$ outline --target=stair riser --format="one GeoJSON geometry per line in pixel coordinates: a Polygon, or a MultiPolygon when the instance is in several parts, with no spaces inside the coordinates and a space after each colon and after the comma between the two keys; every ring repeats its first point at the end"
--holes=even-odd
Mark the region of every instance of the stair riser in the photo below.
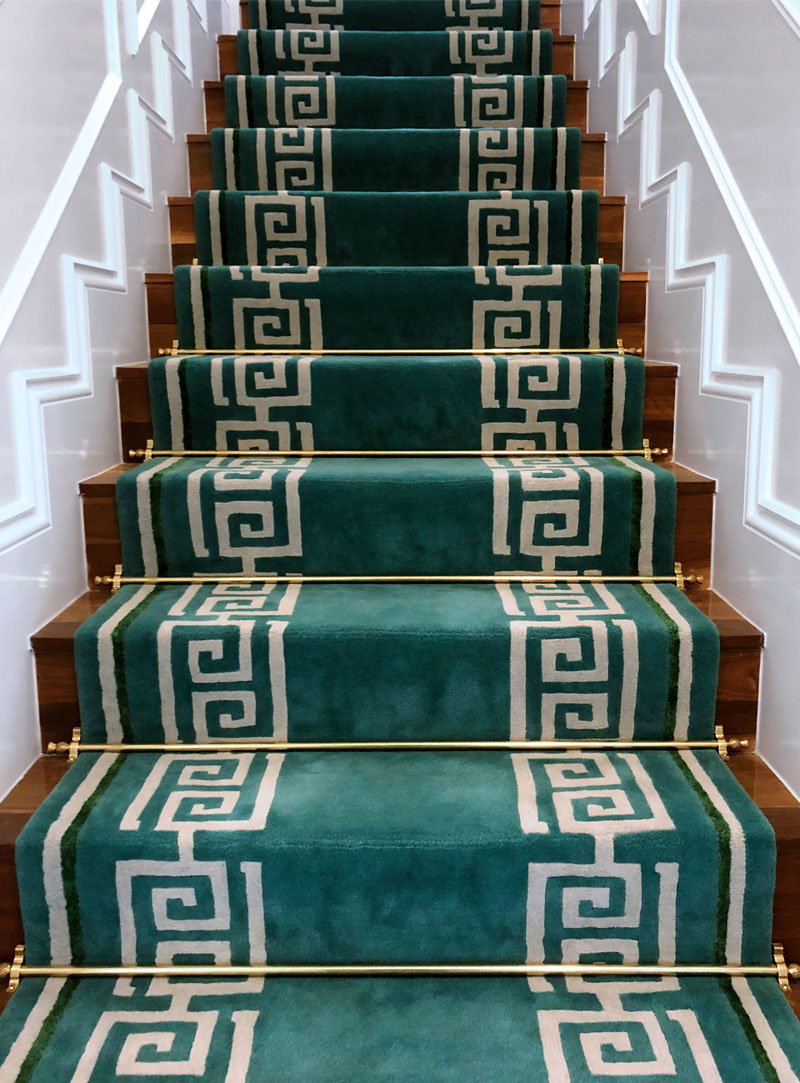
{"type": "Polygon", "coordinates": [[[773,833],[714,751],[691,753],[526,754],[319,753],[214,755],[197,758],[152,755],[82,755],[59,790],[25,828],[16,849],[29,961],[153,963],[160,941],[185,941],[185,955],[204,954],[203,941],[224,941],[235,964],[267,951],[272,962],[467,962],[561,961],[607,937],[614,953],[622,940],[641,962],[703,959],[762,961],[770,959],[774,846],[773,833]],[[165,924],[161,901],[169,891],[185,905],[187,925],[165,924]],[[70,920],[47,921],[42,874],[50,897],[63,893],[70,920]],[[737,826],[721,842],[717,831],[726,822],[737,826]],[[202,915],[217,914],[214,925],[191,923],[202,915]],[[576,895],[582,900],[581,921],[571,916],[576,895]],[[52,820],[61,807],[60,832],[52,838],[52,820]],[[80,830],[61,832],[79,817],[80,830]],[[613,901],[597,906],[606,889],[613,901]],[[196,891],[196,902],[177,893],[196,891]],[[128,918],[120,935],[120,913],[128,918]]]}
{"type": "MultiPolygon", "coordinates": [[[[584,135],[580,159],[580,188],[596,190],[602,195],[604,191],[605,161],[605,136],[584,135]]],[[[189,162],[190,184],[191,192],[215,188],[212,164],[210,135],[187,136],[189,162]]]]}
{"type": "MultiPolygon", "coordinates": [[[[557,35],[553,39],[553,62],[552,69],[555,74],[562,74],[573,80],[575,69],[575,41],[573,37],[557,35]]],[[[228,75],[238,74],[239,68],[237,53],[237,35],[220,35],[218,39],[218,54],[220,75],[223,80],[228,75]]]]}
{"type": "MultiPolygon", "coordinates": [[[[230,112],[226,115],[226,102],[224,84],[207,81],[204,85],[206,125],[206,130],[209,134],[213,129],[229,126],[249,126],[246,120],[233,120],[230,112]]],[[[578,128],[583,132],[587,131],[588,85],[572,82],[567,86],[564,113],[554,116],[552,123],[578,128]]],[[[416,127],[422,126],[439,127],[446,126],[442,118],[437,124],[430,121],[420,123],[420,118],[409,118],[406,124],[381,123],[367,124],[363,123],[350,125],[354,127],[391,127],[395,126],[416,127]]],[[[535,127],[544,123],[535,110],[521,123],[535,127]]],[[[278,118],[281,125],[289,127],[296,123],[300,123],[300,118],[287,117],[283,115],[278,118]]],[[[260,122],[257,116],[249,125],[257,126],[261,123],[266,123],[265,119],[260,122]]],[[[445,118],[450,125],[456,120],[445,118]]],[[[304,119],[305,124],[314,123],[304,119]]],[[[492,126],[498,126],[496,121],[492,126]]]]}
{"type": "MultiPolygon", "coordinates": [[[[174,280],[171,274],[147,274],[145,278],[146,286],[151,356],[157,356],[160,350],[171,348],[178,335],[174,280]]],[[[618,333],[628,350],[643,349],[647,290],[647,276],[639,274],[622,274],[620,280],[618,318],[618,333]]],[[[376,344],[374,348],[384,348],[384,345],[376,344]]],[[[431,348],[431,344],[426,344],[425,348],[431,348]]]]}
{"type": "Polygon", "coordinates": [[[301,742],[586,739],[713,740],[715,680],[719,654],[717,630],[675,586],[535,587],[477,585],[395,586],[342,586],[126,587],[78,630],[76,644],[84,741],[91,743],[251,739],[301,742]]]}
{"type": "MultiPolygon", "coordinates": [[[[183,197],[169,199],[172,262],[174,266],[191,263],[198,257],[194,208],[191,200],[183,197]]],[[[607,197],[600,200],[598,225],[599,229],[597,256],[607,263],[622,266],[625,209],[624,201],[607,197]]],[[[566,262],[550,258],[541,262],[566,262]]]]}
{"type": "Polygon", "coordinates": [[[598,259],[598,196],[591,192],[488,193],[477,197],[469,193],[316,194],[256,193],[215,191],[197,194],[195,208],[199,262],[204,265],[273,265],[447,267],[504,264],[591,264],[598,259]]]}

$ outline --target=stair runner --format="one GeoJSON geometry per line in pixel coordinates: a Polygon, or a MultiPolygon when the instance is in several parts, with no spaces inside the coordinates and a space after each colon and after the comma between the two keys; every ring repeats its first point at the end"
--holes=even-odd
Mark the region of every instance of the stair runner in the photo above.
{"type": "MultiPolygon", "coordinates": [[[[203,741],[661,740],[714,738],[717,630],[675,585],[660,583],[299,584],[242,582],[126,585],[80,628],[75,645],[84,740],[95,743],[186,742],[183,753],[83,753],[19,836],[17,862],[28,962],[45,964],[597,962],[769,964],[775,845],[771,829],[714,750],[192,752],[203,741]]],[[[237,40],[241,75],[225,81],[228,128],[212,133],[215,190],[195,197],[199,265],[175,271],[180,346],[190,354],[149,364],[156,448],[174,450],[121,476],[117,495],[127,575],[602,573],[639,576],[671,572],[675,511],[674,476],[628,451],[641,445],[644,362],[615,352],[618,268],[598,264],[598,194],[578,191],[580,132],[563,127],[566,84],[551,72],[553,42],[530,0],[250,0],[250,26],[237,40]],[[486,451],[484,456],[395,458],[310,456],[312,450],[486,451]],[[310,355],[322,349],[428,350],[424,355],[310,355]]],[[[773,978],[578,976],[565,978],[24,979],[0,1023],[2,1080],[461,1080],[797,1080],[800,1028],[773,978]]]]}

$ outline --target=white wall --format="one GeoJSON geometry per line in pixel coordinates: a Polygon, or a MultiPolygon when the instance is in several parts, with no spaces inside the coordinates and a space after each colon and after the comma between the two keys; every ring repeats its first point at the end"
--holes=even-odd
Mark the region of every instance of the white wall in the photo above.
{"type": "Polygon", "coordinates": [[[800,175],[800,3],[796,0],[564,0],[563,32],[578,34],[578,77],[591,79],[590,130],[608,132],[607,193],[628,196],[625,255],[627,269],[649,269],[648,357],[680,364],[675,458],[717,481],[712,586],[767,634],[762,673],[758,748],[762,756],[798,795],[800,791],[800,317],[800,206],[798,202],[800,175]]]}
{"type": "Polygon", "coordinates": [[[169,270],[166,195],[189,192],[184,133],[203,130],[201,80],[217,78],[215,34],[232,29],[239,10],[235,0],[2,0],[0,7],[0,164],[0,654],[0,796],[38,755],[38,722],[30,635],[86,588],[78,481],[120,460],[114,366],[147,359],[143,273],[169,270]]]}

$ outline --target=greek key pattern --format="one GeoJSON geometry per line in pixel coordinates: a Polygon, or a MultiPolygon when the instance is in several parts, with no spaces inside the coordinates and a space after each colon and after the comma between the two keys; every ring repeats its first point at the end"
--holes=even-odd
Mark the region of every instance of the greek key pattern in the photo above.
{"type": "MultiPolygon", "coordinates": [[[[525,122],[525,85],[523,76],[457,76],[452,76],[454,91],[454,125],[463,129],[494,128],[522,128],[525,122]]],[[[543,98],[542,109],[542,127],[551,127],[553,114],[553,86],[551,77],[544,77],[541,81],[543,98]]]]}
{"type": "Polygon", "coordinates": [[[526,265],[530,263],[532,252],[546,253],[548,249],[548,229],[549,207],[547,201],[515,197],[510,191],[501,191],[500,198],[474,199],[469,201],[468,242],[468,263],[473,267],[515,264],[526,265]]]}
{"type": "MultiPolygon", "coordinates": [[[[332,190],[331,129],[312,127],[299,128],[255,129],[255,160],[259,191],[286,191],[306,189],[332,190]]],[[[234,190],[238,188],[236,164],[235,129],[225,128],[223,135],[223,148],[225,168],[225,187],[234,190]]]]}
{"type": "Polygon", "coordinates": [[[643,876],[643,862],[619,862],[615,856],[615,838],[637,834],[672,831],[676,828],[638,755],[595,753],[555,754],[513,754],[522,830],[530,834],[548,834],[554,829],[553,814],[560,835],[586,835],[593,840],[594,852],[592,860],[529,863],[526,940],[529,960],[556,959],[584,961],[599,953],[611,953],[627,960],[638,955],[642,934],[657,922],[660,961],[674,961],[678,878],[678,862],[654,862],[651,875],[643,876]],[[554,810],[544,817],[541,807],[554,810]],[[646,899],[646,890],[657,894],[646,899]]]}
{"type": "MultiPolygon", "coordinates": [[[[209,358],[207,388],[214,417],[215,447],[240,450],[264,451],[277,450],[313,450],[314,442],[311,415],[311,357],[249,356],[209,358]]],[[[182,360],[170,358],[165,364],[165,386],[168,400],[171,446],[178,449],[184,447],[183,401],[180,374],[182,360]]]]}
{"type": "MultiPolygon", "coordinates": [[[[243,202],[243,220],[246,244],[247,262],[252,265],[285,266],[323,266],[327,264],[324,198],[320,196],[293,195],[285,192],[245,195],[243,202]]],[[[213,265],[222,265],[226,263],[223,251],[220,191],[210,191],[208,197],[208,216],[212,258],[213,265]]]]}
{"type": "MultiPolygon", "coordinates": [[[[228,269],[231,282],[249,282],[266,285],[266,290],[261,297],[232,297],[233,349],[272,347],[306,347],[312,350],[322,348],[322,325],[319,299],[315,297],[285,297],[281,288],[294,285],[312,285],[319,282],[318,267],[304,267],[294,272],[272,273],[269,268],[255,267],[241,268],[232,266],[228,269]]],[[[190,295],[195,349],[205,349],[207,345],[202,285],[203,267],[193,265],[190,269],[190,295]]]]}
{"type": "MultiPolygon", "coordinates": [[[[578,414],[582,398],[582,361],[579,355],[532,355],[509,355],[506,359],[487,354],[479,358],[481,366],[481,399],[485,419],[481,426],[482,447],[490,446],[499,451],[522,451],[536,449],[577,448],[580,442],[578,414]]],[[[613,362],[611,442],[618,447],[622,444],[626,376],[624,358],[615,358],[613,362]]]]}
{"type": "Polygon", "coordinates": [[[268,76],[253,78],[246,76],[238,76],[235,81],[236,93],[236,122],[239,127],[250,127],[248,95],[254,93],[256,87],[263,89],[264,98],[263,102],[267,123],[271,127],[331,127],[336,125],[336,84],[334,75],[285,74],[280,76],[268,76]]]}
{"type": "MultiPolygon", "coordinates": [[[[505,610],[510,618],[510,740],[581,737],[632,739],[634,735],[636,701],[639,678],[639,648],[636,622],[628,617],[618,599],[602,583],[588,587],[581,584],[498,584],[498,590],[505,610]],[[537,705],[540,712],[532,733],[529,729],[529,699],[537,705]],[[532,684],[539,694],[528,692],[532,684]]],[[[690,680],[690,673],[681,676],[690,680]]]]}
{"type": "MultiPolygon", "coordinates": [[[[161,730],[165,741],[194,740],[272,739],[281,741],[287,738],[286,672],[283,643],[287,624],[294,612],[300,586],[296,585],[239,583],[189,586],[160,621],[156,648],[161,730]]],[[[119,715],[120,673],[114,651],[113,635],[119,623],[116,614],[100,626],[96,637],[102,695],[106,708],[106,723],[110,741],[123,738],[119,715]]],[[[139,601],[150,592],[144,587],[139,601]]]]}
{"type": "MultiPolygon", "coordinates": [[[[314,29],[285,30],[274,31],[274,55],[277,60],[288,61],[295,65],[302,65],[306,74],[314,73],[319,66],[326,68],[336,67],[340,58],[339,32],[334,30],[314,29]]],[[[258,51],[258,30],[248,30],[247,35],[250,74],[260,74],[258,51]]]]}
{"type": "Polygon", "coordinates": [[[576,573],[576,561],[601,557],[604,520],[604,482],[602,472],[578,457],[552,459],[525,459],[524,454],[499,461],[491,456],[485,459],[493,474],[494,509],[493,552],[503,556],[523,555],[538,557],[543,572],[576,573]]]}
{"type": "MultiPolygon", "coordinates": [[[[514,55],[514,39],[511,33],[495,29],[485,29],[476,31],[448,30],[450,61],[454,68],[468,68],[478,75],[492,74],[488,69],[498,67],[502,68],[511,63],[514,55]]],[[[532,37],[531,74],[539,74],[539,35],[535,33],[532,37]]]]}

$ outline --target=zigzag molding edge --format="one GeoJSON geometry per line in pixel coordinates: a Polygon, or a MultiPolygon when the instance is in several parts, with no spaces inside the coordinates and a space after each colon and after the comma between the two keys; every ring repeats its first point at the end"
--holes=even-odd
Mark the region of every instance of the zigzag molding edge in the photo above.
{"type": "MultiPolygon", "coordinates": [[[[127,291],[124,199],[130,199],[149,209],[154,209],[150,145],[151,127],[170,141],[175,141],[173,77],[180,76],[191,84],[194,80],[192,53],[192,20],[208,33],[206,0],[169,0],[173,19],[173,45],[150,27],[161,0],[148,0],[138,10],[135,0],[124,0],[121,21],[116,0],[104,0],[107,74],[52,191],[0,295],[0,344],[5,339],[38,269],[49,253],[59,261],[64,320],[64,364],[39,370],[19,369],[9,374],[9,393],[14,427],[13,439],[18,497],[0,507],[0,552],[6,551],[51,527],[48,471],[43,406],[92,395],[93,381],[88,290],[127,291]],[[99,221],[104,240],[104,258],[96,262],[65,254],[51,254],[48,248],[117,97],[124,90],[131,163],[129,176],[103,161],[98,167],[99,221]],[[152,75],[152,91],[149,102],[124,84],[122,49],[131,57],[149,45],[152,75]]],[[[236,0],[219,0],[233,11],[236,0]]]]}
{"type": "MultiPolygon", "coordinates": [[[[617,139],[640,126],[639,208],[665,197],[667,204],[666,292],[699,288],[703,293],[700,391],[711,396],[744,402],[748,405],[744,518],[746,526],[793,555],[800,556],[800,509],[776,496],[776,451],[773,440],[780,409],[778,372],[728,363],[725,306],[730,274],[730,259],[724,253],[693,261],[687,253],[691,224],[692,177],[690,164],[684,160],[666,171],[661,170],[662,96],[657,87],[637,102],[637,58],[639,31],[628,31],[622,44],[618,42],[618,0],[583,0],[582,22],[584,33],[593,19],[598,18],[598,82],[617,67],[617,139]]],[[[680,0],[635,0],[649,35],[665,33],[664,67],[693,134],[706,161],[794,356],[800,364],[800,314],[773,260],[681,68],[677,56],[680,0]]],[[[783,15],[782,0],[775,0],[783,15]]]]}

